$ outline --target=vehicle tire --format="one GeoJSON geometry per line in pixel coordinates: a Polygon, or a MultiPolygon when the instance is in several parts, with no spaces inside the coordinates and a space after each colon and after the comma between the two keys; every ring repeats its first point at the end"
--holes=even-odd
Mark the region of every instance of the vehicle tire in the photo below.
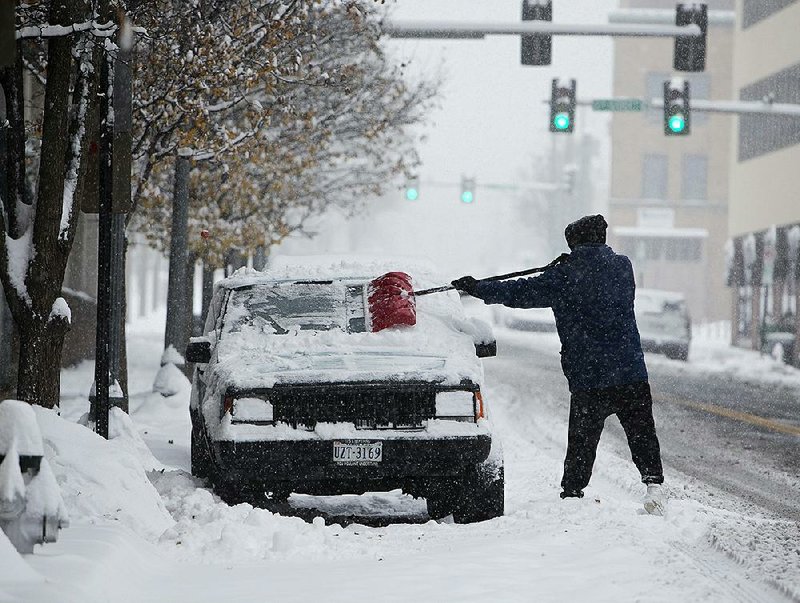
{"type": "Polygon", "coordinates": [[[190,449],[191,465],[191,474],[196,477],[206,479],[210,476],[210,467],[211,461],[208,449],[206,443],[203,439],[202,433],[193,425],[191,433],[190,449]]]}
{"type": "Polygon", "coordinates": [[[430,518],[436,520],[442,519],[454,513],[456,505],[456,498],[457,494],[454,492],[447,492],[443,491],[431,492],[426,497],[426,501],[427,511],[430,518]]]}
{"type": "Polygon", "coordinates": [[[676,360],[684,361],[684,362],[688,361],[688,347],[684,347],[682,348],[677,348],[671,349],[666,352],[666,356],[671,359],[676,360]]]}
{"type": "Polygon", "coordinates": [[[257,486],[247,483],[239,483],[227,481],[216,476],[213,480],[213,491],[227,504],[231,506],[246,503],[256,507],[265,507],[267,499],[266,493],[262,487],[257,486]]]}
{"type": "Polygon", "coordinates": [[[464,477],[462,496],[453,514],[455,522],[463,524],[484,521],[502,516],[504,512],[504,465],[495,466],[479,465],[464,477]]]}

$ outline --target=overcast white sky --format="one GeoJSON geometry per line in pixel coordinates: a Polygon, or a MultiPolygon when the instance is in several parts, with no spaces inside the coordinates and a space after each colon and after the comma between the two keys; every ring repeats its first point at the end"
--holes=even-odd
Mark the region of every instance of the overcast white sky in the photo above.
{"type": "MultiPolygon", "coordinates": [[[[444,65],[445,82],[442,88],[441,109],[433,115],[427,131],[429,139],[423,148],[422,178],[459,178],[462,173],[475,176],[479,181],[508,181],[518,177],[519,168],[528,165],[532,155],[545,152],[549,149],[551,135],[548,130],[549,109],[541,101],[549,99],[552,77],[577,78],[578,97],[605,97],[611,94],[612,44],[609,38],[555,36],[553,44],[553,64],[549,67],[525,67],[520,65],[520,42],[518,36],[494,36],[479,40],[398,40],[390,42],[390,47],[397,50],[400,56],[411,61],[408,73],[423,72],[434,73],[440,64],[444,65]]],[[[521,0],[391,0],[394,19],[454,20],[476,22],[515,22],[521,20],[521,0]]],[[[616,0],[555,0],[553,21],[571,23],[607,23],[607,13],[617,5],[616,0]]],[[[607,137],[608,117],[603,115],[587,113],[579,116],[577,127],[602,138],[607,137]]]]}
{"type": "MultiPolygon", "coordinates": [[[[361,252],[418,255],[432,259],[447,275],[471,272],[477,275],[545,259],[551,251],[543,246],[545,219],[529,209],[537,197],[480,188],[483,183],[513,184],[530,178],[533,157],[549,152],[553,134],[548,131],[550,83],[553,77],[576,78],[579,98],[607,97],[611,95],[612,45],[610,38],[584,37],[554,37],[551,67],[521,67],[519,37],[495,36],[479,40],[388,40],[386,44],[407,66],[408,77],[441,73],[445,75],[438,106],[423,129],[427,139],[421,147],[422,164],[417,171],[422,180],[419,201],[405,201],[399,180],[394,191],[371,204],[371,211],[359,221],[343,224],[341,219],[327,222],[316,242],[294,242],[283,247],[285,253],[361,252]],[[478,186],[475,204],[469,207],[459,202],[461,174],[476,178],[478,186]],[[453,182],[451,188],[426,186],[426,181],[453,182]]],[[[400,20],[454,20],[476,22],[521,21],[521,0],[387,0],[393,18],[400,20]]],[[[617,0],[554,0],[553,20],[566,23],[607,23],[608,12],[617,7],[617,0]]],[[[606,166],[609,117],[605,114],[578,111],[576,136],[586,130],[605,143],[598,159],[606,166]]]]}

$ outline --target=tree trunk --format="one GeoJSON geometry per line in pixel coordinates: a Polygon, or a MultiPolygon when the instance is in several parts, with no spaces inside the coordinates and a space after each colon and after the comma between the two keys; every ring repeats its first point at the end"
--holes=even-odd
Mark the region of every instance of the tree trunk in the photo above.
{"type": "Polygon", "coordinates": [[[17,391],[17,398],[49,408],[56,406],[60,398],[60,385],[61,353],[67,328],[66,323],[58,323],[50,322],[46,324],[36,321],[19,326],[19,340],[20,344],[19,355],[17,391]]]}

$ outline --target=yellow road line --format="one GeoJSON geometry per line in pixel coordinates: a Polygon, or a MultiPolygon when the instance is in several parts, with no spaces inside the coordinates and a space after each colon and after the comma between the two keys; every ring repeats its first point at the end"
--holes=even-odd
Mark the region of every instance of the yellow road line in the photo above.
{"type": "Polygon", "coordinates": [[[669,402],[679,404],[691,408],[747,423],[774,431],[791,435],[800,436],[800,427],[795,426],[762,417],[748,413],[734,410],[713,404],[696,402],[672,396],[658,394],[653,396],[655,400],[669,402]]]}

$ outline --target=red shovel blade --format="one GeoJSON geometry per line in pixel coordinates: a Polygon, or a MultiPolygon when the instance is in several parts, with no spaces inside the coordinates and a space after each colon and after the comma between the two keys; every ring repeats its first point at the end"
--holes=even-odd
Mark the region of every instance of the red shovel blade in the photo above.
{"type": "Polygon", "coordinates": [[[416,322],[416,309],[411,278],[408,274],[401,272],[390,272],[369,282],[367,295],[371,329],[372,332],[377,332],[387,328],[398,326],[414,326],[416,322]]]}

